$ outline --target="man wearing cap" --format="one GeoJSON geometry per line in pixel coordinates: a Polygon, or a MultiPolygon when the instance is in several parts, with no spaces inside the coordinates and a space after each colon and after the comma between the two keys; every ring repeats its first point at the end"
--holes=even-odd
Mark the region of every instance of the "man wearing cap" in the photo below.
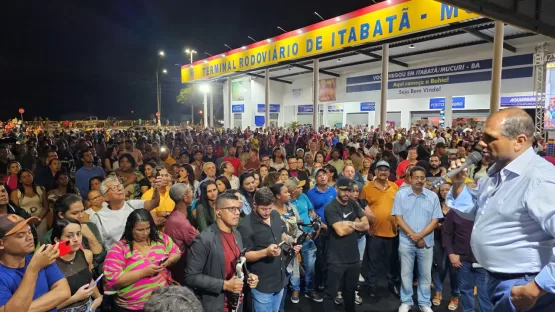
{"type": "Polygon", "coordinates": [[[368,232],[369,234],[366,239],[366,251],[368,258],[368,267],[366,279],[369,285],[369,293],[371,297],[376,297],[377,293],[377,285],[380,267],[380,263],[384,265],[389,284],[389,289],[395,296],[400,297],[399,287],[400,281],[398,250],[398,237],[397,224],[394,217],[391,216],[395,195],[398,191],[398,187],[395,183],[388,180],[391,170],[390,164],[386,161],[380,161],[376,164],[375,175],[375,179],[367,183],[362,189],[360,194],[360,198],[366,200],[367,205],[364,209],[366,214],[369,211],[373,213],[375,220],[368,232]]]}
{"type": "Polygon", "coordinates": [[[68,283],[63,274],[54,263],[59,256],[58,244],[42,246],[32,255],[35,245],[29,222],[35,221],[36,217],[24,219],[14,214],[0,216],[0,311],[4,312],[19,311],[46,311],[51,312],[56,311],[56,306],[70,298],[71,294],[68,283]]]}
{"type": "Polygon", "coordinates": [[[307,193],[309,190],[309,179],[308,174],[304,171],[298,170],[298,161],[296,157],[291,157],[287,158],[289,168],[288,172],[290,177],[294,177],[303,182],[303,193],[307,193]]]}
{"type": "Polygon", "coordinates": [[[327,243],[326,254],[326,260],[328,268],[324,292],[323,312],[330,312],[335,310],[333,301],[341,287],[346,312],[355,312],[355,292],[360,272],[360,256],[358,246],[358,237],[357,232],[366,232],[369,228],[368,220],[363,211],[358,204],[351,200],[351,196],[353,191],[354,181],[348,178],[342,176],[337,180],[336,185],[337,196],[325,208],[325,214],[328,225],[329,238],[327,243]]]}
{"type": "MultiPolygon", "coordinates": [[[[328,185],[328,176],[324,168],[315,169],[314,174],[316,185],[308,191],[307,195],[313,205],[315,213],[322,219],[322,230],[327,231],[327,224],[324,212],[324,208],[337,196],[336,190],[328,185]]],[[[316,269],[318,272],[315,276],[318,285],[322,285],[325,283],[326,265],[324,253],[327,239],[327,235],[320,235],[315,241],[317,248],[317,252],[316,269]]]]}
{"type": "MultiPolygon", "coordinates": [[[[323,300],[319,294],[315,291],[314,274],[317,247],[312,239],[313,231],[312,226],[303,226],[301,230],[310,233],[311,237],[306,240],[302,245],[301,252],[305,270],[305,297],[313,300],[316,302],[322,302],[323,300]]],[[[299,181],[297,178],[291,177],[284,183],[291,195],[290,203],[295,207],[303,224],[311,224],[311,220],[317,215],[314,211],[313,206],[307,195],[303,193],[303,186],[305,186],[305,181],[299,181]]],[[[300,292],[300,279],[293,274],[291,278],[291,283],[293,291],[300,292]]]]}

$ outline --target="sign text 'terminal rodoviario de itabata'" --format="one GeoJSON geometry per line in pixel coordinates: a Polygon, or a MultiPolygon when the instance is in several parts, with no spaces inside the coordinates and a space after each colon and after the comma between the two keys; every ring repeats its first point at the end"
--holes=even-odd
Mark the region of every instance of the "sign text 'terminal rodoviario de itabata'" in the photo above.
{"type": "Polygon", "coordinates": [[[476,14],[431,0],[394,0],[383,2],[303,28],[286,33],[279,36],[262,41],[193,63],[189,65],[184,65],[181,70],[182,82],[187,82],[217,77],[225,74],[257,68],[337,50],[344,48],[383,40],[444,26],[453,23],[478,18],[476,14]]]}

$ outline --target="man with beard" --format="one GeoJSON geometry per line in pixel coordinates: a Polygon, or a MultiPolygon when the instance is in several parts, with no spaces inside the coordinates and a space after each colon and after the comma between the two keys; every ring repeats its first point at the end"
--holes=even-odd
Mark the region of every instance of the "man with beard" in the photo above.
{"type": "Polygon", "coordinates": [[[429,159],[429,169],[426,173],[426,179],[433,182],[436,179],[446,174],[446,172],[445,168],[441,167],[441,164],[440,159],[438,155],[431,155],[429,159]]]}
{"type": "Polygon", "coordinates": [[[433,257],[434,232],[439,221],[443,216],[437,194],[425,188],[424,184],[426,180],[424,167],[415,166],[409,170],[411,186],[399,190],[395,196],[392,213],[395,217],[398,225],[401,230],[399,236],[399,256],[401,260],[401,305],[397,311],[402,312],[409,312],[413,303],[413,273],[415,258],[418,258],[418,306],[422,312],[432,312],[431,305],[431,292],[430,288],[433,257]]]}
{"type": "Polygon", "coordinates": [[[101,176],[104,178],[105,174],[103,169],[94,165],[94,158],[90,151],[84,150],[81,154],[81,160],[83,161],[83,165],[76,173],[75,179],[77,188],[82,196],[86,196],[89,191],[89,182],[92,177],[101,176]]]}
{"type": "Polygon", "coordinates": [[[358,237],[357,232],[366,232],[369,228],[368,220],[361,208],[357,203],[351,200],[353,189],[355,182],[349,178],[341,176],[337,181],[336,186],[337,196],[325,208],[325,215],[328,223],[329,237],[326,248],[326,261],[328,269],[323,297],[323,312],[330,312],[335,310],[333,300],[341,288],[346,312],[355,312],[355,292],[360,272],[360,255],[358,245],[358,237]]]}
{"type": "MultiPolygon", "coordinates": [[[[254,196],[254,207],[253,212],[245,217],[238,228],[245,247],[247,251],[245,255],[251,272],[257,275],[261,282],[257,287],[252,289],[253,307],[254,311],[259,312],[278,312],[281,304],[284,288],[289,282],[285,275],[286,268],[285,263],[285,258],[280,247],[282,242],[292,240],[285,234],[286,226],[280,215],[274,208],[274,203],[275,197],[272,191],[267,187],[263,187],[256,192],[254,196]]],[[[299,252],[301,245],[295,246],[295,251],[299,252]]],[[[239,210],[235,213],[239,218],[239,210]]],[[[241,207],[240,202],[236,206],[241,207]]]]}
{"type": "MultiPolygon", "coordinates": [[[[203,307],[205,312],[228,312],[232,310],[232,294],[243,294],[244,282],[236,278],[236,265],[243,249],[243,241],[240,233],[233,230],[238,224],[241,210],[241,200],[231,192],[225,192],[218,197],[215,208],[216,222],[196,237],[191,246],[185,271],[185,285],[197,289],[201,297],[203,307]]],[[[247,277],[247,285],[254,290],[258,284],[258,276],[251,272],[247,277]]],[[[242,311],[242,295],[239,300],[237,311],[242,311]]]]}

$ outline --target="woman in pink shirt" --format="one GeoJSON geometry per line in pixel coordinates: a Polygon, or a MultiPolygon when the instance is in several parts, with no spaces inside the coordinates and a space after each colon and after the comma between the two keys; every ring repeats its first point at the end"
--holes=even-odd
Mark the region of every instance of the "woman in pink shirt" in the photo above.
{"type": "Polygon", "coordinates": [[[17,173],[21,170],[21,166],[19,162],[15,161],[12,161],[8,163],[7,168],[7,174],[3,179],[6,185],[9,192],[14,190],[17,188],[18,182],[17,173]]]}

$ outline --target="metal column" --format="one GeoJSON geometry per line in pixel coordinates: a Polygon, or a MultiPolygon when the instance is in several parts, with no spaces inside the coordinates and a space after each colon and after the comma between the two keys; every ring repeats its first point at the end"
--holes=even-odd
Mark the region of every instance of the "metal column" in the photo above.
{"type": "Polygon", "coordinates": [[[381,92],[381,101],[379,109],[379,115],[376,111],[376,121],[379,125],[380,131],[385,131],[386,128],[388,91],[388,79],[389,57],[389,44],[382,44],[382,57],[381,92]]]}
{"type": "Polygon", "coordinates": [[[214,122],[215,118],[214,116],[214,112],[213,105],[214,107],[213,95],[215,91],[214,88],[213,89],[211,85],[210,100],[210,107],[209,105],[210,115],[209,124],[212,129],[214,126],[214,122]]]}
{"type": "Polygon", "coordinates": [[[225,117],[227,111],[227,118],[224,118],[225,128],[233,128],[233,120],[232,104],[231,85],[231,78],[228,78],[226,83],[227,89],[227,105],[224,104],[224,117],[225,117]]]}
{"type": "Polygon", "coordinates": [[[270,84],[269,69],[266,69],[265,72],[265,120],[264,127],[266,128],[270,128],[270,84]]]}
{"type": "Polygon", "coordinates": [[[445,98],[444,117],[444,128],[451,127],[453,126],[452,123],[453,118],[452,101],[453,100],[452,96],[446,96],[445,98]]]}
{"type": "Polygon", "coordinates": [[[320,60],[317,59],[313,60],[313,126],[313,130],[318,130],[318,121],[319,113],[318,109],[319,91],[319,61],[320,60]]]}
{"type": "Polygon", "coordinates": [[[207,98],[208,97],[207,92],[204,92],[203,105],[203,126],[204,128],[208,127],[208,125],[207,106],[208,106],[207,101],[208,101],[207,98]]]}
{"type": "Polygon", "coordinates": [[[490,102],[490,115],[495,112],[499,110],[500,102],[501,75],[502,73],[503,52],[504,34],[504,23],[501,21],[496,21],[495,24],[494,50],[493,57],[493,63],[491,83],[490,102]]]}

